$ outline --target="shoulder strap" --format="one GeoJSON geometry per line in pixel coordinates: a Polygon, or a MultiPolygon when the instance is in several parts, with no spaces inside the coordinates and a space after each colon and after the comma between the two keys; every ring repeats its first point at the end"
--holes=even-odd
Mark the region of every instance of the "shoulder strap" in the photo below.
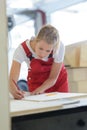
{"type": "Polygon", "coordinates": [[[32,57],[33,59],[32,54],[26,44],[26,41],[25,41],[22,43],[21,44],[25,52],[27,57],[30,58],[31,61],[32,57]]]}
{"type": "Polygon", "coordinates": [[[51,58],[53,56],[53,52],[52,50],[48,57],[49,58],[51,58]]]}

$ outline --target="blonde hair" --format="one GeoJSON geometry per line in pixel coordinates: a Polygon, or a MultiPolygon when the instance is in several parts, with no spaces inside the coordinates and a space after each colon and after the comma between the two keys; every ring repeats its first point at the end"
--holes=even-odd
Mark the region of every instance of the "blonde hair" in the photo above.
{"type": "Polygon", "coordinates": [[[60,42],[59,33],[57,29],[51,25],[44,25],[40,30],[35,39],[36,39],[36,42],[43,40],[47,42],[49,44],[54,44],[55,48],[55,51],[58,47],[60,42]]]}

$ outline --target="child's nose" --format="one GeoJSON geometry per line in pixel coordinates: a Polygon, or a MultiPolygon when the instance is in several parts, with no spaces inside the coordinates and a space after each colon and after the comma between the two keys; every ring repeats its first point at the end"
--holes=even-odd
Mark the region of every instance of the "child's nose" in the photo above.
{"type": "Polygon", "coordinates": [[[42,52],[44,53],[41,53],[41,57],[45,57],[47,55],[46,52],[42,52]]]}

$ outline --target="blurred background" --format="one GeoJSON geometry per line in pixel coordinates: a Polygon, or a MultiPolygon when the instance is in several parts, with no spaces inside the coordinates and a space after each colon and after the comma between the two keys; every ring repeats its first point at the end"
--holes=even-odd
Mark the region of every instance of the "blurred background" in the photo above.
{"type": "MultiPolygon", "coordinates": [[[[36,34],[41,27],[42,26],[45,24],[49,23],[56,27],[59,30],[60,36],[61,41],[63,42],[65,46],[69,46],[77,43],[87,41],[87,0],[7,0],[7,8],[6,8],[8,24],[8,37],[9,41],[8,54],[9,64],[8,66],[10,71],[10,69],[12,61],[13,54],[18,45],[22,42],[27,39],[29,39],[36,34]]],[[[27,66],[23,62],[22,69],[20,76],[20,79],[26,79],[27,71],[27,66]]],[[[80,66],[73,66],[76,67],[82,67],[80,66]]],[[[72,64],[71,67],[73,67],[72,64]]],[[[85,68],[87,66],[86,64],[85,68]]]]}

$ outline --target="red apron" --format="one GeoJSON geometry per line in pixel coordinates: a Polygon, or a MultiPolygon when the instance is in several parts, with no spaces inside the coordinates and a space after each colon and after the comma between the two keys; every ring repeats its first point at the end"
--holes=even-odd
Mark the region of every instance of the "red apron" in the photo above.
{"type": "MultiPolygon", "coordinates": [[[[32,58],[32,54],[31,53],[26,45],[25,41],[23,44],[22,42],[22,45],[26,53],[27,57],[29,57],[31,60],[30,67],[32,68],[28,70],[27,83],[28,81],[29,91],[31,92],[33,91],[41,85],[49,76],[51,68],[53,62],[53,58],[49,58],[48,61],[43,61],[39,59],[36,59],[32,58]]],[[[56,82],[54,86],[52,86],[48,89],[44,92],[57,92],[55,91],[60,92],[68,92],[68,81],[66,68],[65,68],[63,64],[60,72],[60,73],[56,82]]]]}

